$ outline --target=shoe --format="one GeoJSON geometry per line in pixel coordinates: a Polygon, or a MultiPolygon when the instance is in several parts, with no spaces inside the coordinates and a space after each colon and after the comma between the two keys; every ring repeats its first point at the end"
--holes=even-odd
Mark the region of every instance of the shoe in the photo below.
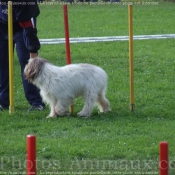
{"type": "Polygon", "coordinates": [[[41,105],[32,105],[31,108],[30,108],[26,111],[28,112],[36,110],[40,111],[44,110],[44,107],[41,105]]]}
{"type": "Polygon", "coordinates": [[[0,111],[7,110],[8,108],[8,107],[0,105],[0,111]]]}
{"type": "Polygon", "coordinates": [[[0,112],[1,110],[2,112],[3,108],[0,104],[0,112]]]}

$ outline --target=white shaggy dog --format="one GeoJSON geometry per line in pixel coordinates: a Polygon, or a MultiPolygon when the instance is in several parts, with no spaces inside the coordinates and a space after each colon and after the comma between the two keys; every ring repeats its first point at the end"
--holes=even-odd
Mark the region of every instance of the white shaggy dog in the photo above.
{"type": "Polygon", "coordinates": [[[68,109],[73,103],[74,99],[78,97],[78,96],[82,96],[84,100],[85,104],[82,110],[78,114],[78,116],[85,117],[90,116],[94,106],[95,106],[96,102],[99,108],[100,112],[106,112],[110,111],[110,106],[109,101],[105,98],[105,93],[107,85],[107,75],[105,71],[99,67],[89,64],[72,64],[62,67],[58,67],[53,65],[46,60],[42,58],[33,58],[35,59],[30,59],[28,63],[25,68],[24,73],[27,80],[35,85],[40,89],[40,93],[42,97],[44,102],[49,103],[51,111],[48,117],[64,116],[69,114],[68,109]]]}

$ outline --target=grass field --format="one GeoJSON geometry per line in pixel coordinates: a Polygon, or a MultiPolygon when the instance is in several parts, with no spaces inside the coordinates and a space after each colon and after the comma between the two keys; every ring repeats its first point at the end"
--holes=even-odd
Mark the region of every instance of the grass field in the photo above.
{"type": "MultiPolygon", "coordinates": [[[[76,113],[81,110],[83,103],[81,99],[75,100],[75,109],[74,114],[69,117],[65,117],[53,119],[45,119],[49,112],[48,106],[44,111],[27,113],[29,106],[24,96],[20,75],[20,67],[15,53],[14,62],[15,70],[14,74],[15,78],[14,86],[15,98],[15,114],[9,115],[8,111],[0,112],[1,119],[0,130],[1,135],[0,154],[0,174],[25,174],[26,160],[26,135],[34,133],[37,137],[37,159],[38,175],[45,174],[73,174],[77,175],[96,174],[108,174],[112,175],[119,174],[158,174],[158,163],[159,151],[158,146],[160,141],[168,141],[169,145],[169,175],[174,175],[175,169],[175,149],[174,145],[175,141],[175,108],[174,104],[175,98],[175,77],[174,73],[175,67],[175,39],[159,39],[155,40],[146,40],[134,41],[135,112],[130,112],[129,107],[129,76],[128,45],[128,41],[118,42],[90,43],[78,44],[71,44],[71,55],[72,63],[76,63],[85,62],[95,64],[102,67],[107,73],[109,77],[107,96],[111,104],[112,112],[100,115],[95,108],[92,115],[89,119],[82,119],[77,117],[76,113]]],[[[81,5],[77,4],[68,6],[69,18],[70,37],[111,36],[123,36],[128,35],[128,7],[126,2],[121,4],[81,5]]],[[[145,3],[133,5],[133,25],[134,35],[175,34],[174,22],[175,14],[175,4],[170,2],[157,2],[156,4],[144,5],[145,3]]],[[[40,5],[41,14],[38,18],[38,35],[40,39],[47,38],[60,38],[64,37],[64,30],[62,5],[40,5]]],[[[66,64],[65,55],[65,45],[42,45],[39,55],[45,58],[56,65],[61,66],[66,64]]]]}

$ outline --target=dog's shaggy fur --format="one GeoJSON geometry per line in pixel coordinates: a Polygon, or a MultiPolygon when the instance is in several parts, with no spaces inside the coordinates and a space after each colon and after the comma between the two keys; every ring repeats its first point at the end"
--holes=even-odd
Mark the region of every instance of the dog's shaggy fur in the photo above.
{"type": "Polygon", "coordinates": [[[74,99],[78,97],[78,96],[82,96],[84,100],[85,104],[82,110],[78,114],[79,116],[86,117],[90,116],[94,106],[97,102],[100,112],[106,112],[110,111],[110,106],[109,101],[105,98],[105,93],[107,85],[107,75],[103,69],[94,65],[88,64],[72,64],[62,67],[58,67],[53,65],[46,60],[42,58],[33,58],[35,59],[30,59],[28,63],[25,68],[24,73],[26,78],[40,89],[40,93],[42,97],[44,102],[49,103],[51,111],[48,117],[64,116],[69,114],[68,109],[73,103],[74,99]]]}

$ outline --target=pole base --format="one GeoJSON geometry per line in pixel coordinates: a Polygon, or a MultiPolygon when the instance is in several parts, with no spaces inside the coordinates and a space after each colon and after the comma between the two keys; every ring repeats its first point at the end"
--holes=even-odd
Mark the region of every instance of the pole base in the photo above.
{"type": "Polygon", "coordinates": [[[9,106],[9,114],[14,114],[14,106],[9,106]]]}
{"type": "Polygon", "coordinates": [[[135,105],[134,104],[130,104],[130,111],[133,112],[135,108],[135,105]]]}
{"type": "Polygon", "coordinates": [[[74,111],[74,105],[71,105],[69,108],[69,112],[72,114],[74,111]]]}

